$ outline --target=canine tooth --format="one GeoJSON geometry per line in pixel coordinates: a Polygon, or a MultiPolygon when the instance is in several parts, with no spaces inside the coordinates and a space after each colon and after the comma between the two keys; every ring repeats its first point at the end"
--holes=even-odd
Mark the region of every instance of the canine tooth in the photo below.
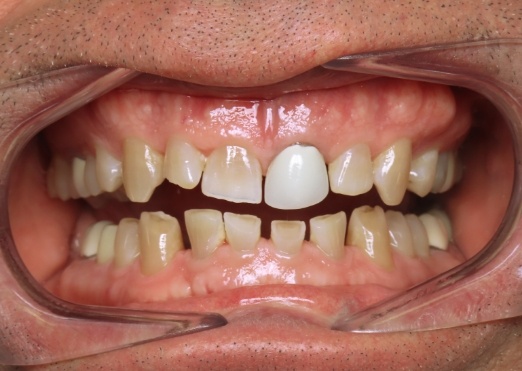
{"type": "Polygon", "coordinates": [[[447,250],[448,246],[449,238],[446,228],[442,222],[435,216],[428,213],[419,216],[419,218],[422,223],[423,224],[427,234],[429,246],[439,249],[443,250],[447,250]]]}
{"type": "Polygon", "coordinates": [[[331,192],[352,196],[356,196],[367,192],[373,187],[373,179],[371,153],[368,145],[364,144],[359,144],[349,149],[328,165],[328,170],[331,192]]]}
{"type": "Polygon", "coordinates": [[[225,212],[223,216],[226,235],[226,239],[233,249],[237,251],[254,251],[260,238],[261,219],[253,215],[240,214],[236,214],[228,212],[225,212]]]}
{"type": "Polygon", "coordinates": [[[102,230],[98,247],[98,250],[96,258],[98,263],[101,264],[108,263],[112,261],[114,257],[115,244],[115,240],[118,226],[114,224],[108,224],[102,230]]]}
{"type": "Polygon", "coordinates": [[[415,255],[420,257],[425,258],[429,257],[429,246],[428,237],[425,229],[423,225],[417,216],[413,214],[407,214],[405,217],[406,220],[410,229],[413,241],[414,251],[415,249],[415,255]]]}
{"type": "Polygon", "coordinates": [[[386,219],[389,231],[390,241],[390,245],[410,257],[414,257],[415,254],[411,232],[408,224],[404,216],[401,212],[388,210],[385,214],[386,219]]]}
{"type": "Polygon", "coordinates": [[[107,221],[98,221],[89,227],[84,236],[81,243],[80,248],[80,252],[83,257],[92,257],[97,254],[101,236],[104,227],[111,223],[107,221]]]}
{"type": "Polygon", "coordinates": [[[276,249],[285,255],[291,256],[297,254],[301,249],[304,239],[306,228],[304,221],[293,221],[275,220],[271,222],[271,239],[276,249]]]}
{"type": "Polygon", "coordinates": [[[192,255],[197,258],[202,259],[211,255],[225,240],[225,232],[223,220],[221,211],[209,209],[192,209],[190,210],[186,210],[184,214],[187,231],[191,245],[192,255]]]}
{"type": "Polygon", "coordinates": [[[206,164],[202,179],[202,193],[210,197],[240,203],[260,203],[262,199],[262,173],[260,163],[255,157],[248,153],[246,149],[236,146],[226,146],[214,150],[208,158],[206,164]]]}
{"type": "Polygon", "coordinates": [[[297,144],[286,148],[280,153],[276,157],[269,166],[266,176],[265,183],[265,200],[266,204],[274,208],[287,210],[304,208],[321,202],[327,195],[329,191],[328,176],[324,160],[320,152],[315,147],[297,144]]]}
{"type": "Polygon", "coordinates": [[[365,206],[354,209],[349,220],[346,242],[347,245],[356,246],[361,249],[373,260],[380,266],[386,269],[393,269],[393,264],[392,255],[390,247],[389,233],[384,212],[382,208],[378,206],[375,207],[365,206]]]}
{"type": "Polygon", "coordinates": [[[341,259],[344,255],[344,245],[346,233],[347,219],[345,212],[339,212],[334,214],[318,216],[310,219],[310,241],[314,243],[328,256],[335,259],[341,259]]]}
{"type": "Polygon", "coordinates": [[[138,219],[132,218],[124,218],[120,220],[117,230],[115,241],[114,265],[119,268],[121,268],[129,265],[140,255],[139,232],[139,223],[138,219]]]}
{"type": "Polygon", "coordinates": [[[181,230],[177,219],[160,211],[158,212],[142,212],[139,221],[140,257],[141,272],[146,275],[151,275],[157,273],[167,266],[172,259],[175,253],[183,249],[183,244],[181,230]]]}
{"type": "Polygon", "coordinates": [[[172,138],[167,145],[164,162],[164,172],[165,176],[168,181],[185,189],[193,189],[199,184],[205,164],[206,159],[197,149],[190,144],[182,141],[176,138],[172,138]]]}
{"type": "Polygon", "coordinates": [[[101,189],[106,192],[113,192],[119,188],[122,184],[122,163],[108,152],[106,149],[99,145],[96,145],[96,175],[101,189]]]}
{"type": "Polygon", "coordinates": [[[411,167],[409,175],[408,190],[422,197],[426,196],[432,189],[435,179],[435,175],[437,167],[438,154],[438,150],[431,150],[424,153],[411,161],[411,167]]]}
{"type": "Polygon", "coordinates": [[[411,163],[411,141],[408,139],[400,139],[391,146],[376,157],[373,162],[374,182],[378,192],[384,203],[391,206],[400,204],[405,194],[408,183],[409,174],[411,163]]]}
{"type": "Polygon", "coordinates": [[[437,164],[437,167],[434,184],[431,190],[432,193],[441,193],[445,192],[451,188],[454,184],[460,180],[461,173],[461,169],[457,159],[457,155],[453,150],[448,152],[444,152],[440,154],[437,164]]]}
{"type": "Polygon", "coordinates": [[[147,202],[150,198],[155,188],[164,180],[163,171],[163,156],[139,139],[133,138],[129,138],[125,140],[124,147],[123,176],[123,182],[127,195],[132,202],[147,202]]]}

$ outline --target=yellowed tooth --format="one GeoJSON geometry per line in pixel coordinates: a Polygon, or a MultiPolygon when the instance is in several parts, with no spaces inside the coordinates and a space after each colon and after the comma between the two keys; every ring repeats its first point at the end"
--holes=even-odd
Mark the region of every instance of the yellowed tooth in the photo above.
{"type": "Polygon", "coordinates": [[[277,251],[287,256],[292,256],[298,254],[303,244],[306,229],[306,224],[302,221],[275,220],[271,222],[271,239],[277,251]]]}
{"type": "Polygon", "coordinates": [[[194,147],[188,143],[176,138],[173,138],[168,142],[165,154],[164,167],[164,172],[165,176],[168,181],[185,189],[193,189],[199,184],[205,164],[206,158],[194,147]]]}
{"type": "Polygon", "coordinates": [[[239,203],[252,203],[257,204],[261,202],[262,198],[262,171],[259,161],[245,149],[237,146],[227,146],[215,149],[208,158],[206,163],[205,170],[203,174],[201,191],[207,196],[239,203]]]}
{"type": "Polygon", "coordinates": [[[427,258],[430,256],[429,247],[428,237],[425,229],[423,225],[417,216],[413,214],[407,214],[405,217],[411,232],[413,241],[413,245],[415,250],[415,255],[422,258],[427,258]]]}
{"type": "Polygon", "coordinates": [[[184,214],[187,231],[191,245],[192,254],[195,258],[202,259],[211,255],[225,240],[225,232],[223,220],[221,211],[209,209],[192,209],[190,210],[186,210],[184,214]]]}
{"type": "Polygon", "coordinates": [[[83,257],[92,257],[97,254],[102,232],[105,227],[111,223],[108,221],[98,221],[89,227],[85,233],[82,239],[80,247],[80,252],[83,257]]]}
{"type": "Polygon", "coordinates": [[[97,263],[102,264],[108,263],[112,261],[114,257],[115,244],[115,240],[118,226],[114,224],[107,224],[103,229],[101,233],[98,248],[98,252],[96,257],[97,263]]]}
{"type": "Polygon", "coordinates": [[[373,187],[373,172],[370,149],[368,145],[364,144],[359,144],[349,149],[328,165],[328,171],[330,187],[331,191],[335,193],[353,196],[362,194],[367,192],[373,187]]]}
{"type": "Polygon", "coordinates": [[[383,268],[390,270],[393,268],[393,264],[392,255],[390,247],[389,233],[384,212],[382,208],[378,206],[375,207],[365,206],[354,209],[349,220],[348,231],[345,245],[356,246],[361,249],[378,265],[383,268]]]}
{"type": "Polygon", "coordinates": [[[96,175],[101,189],[106,192],[115,192],[122,184],[122,165],[121,161],[112,156],[107,150],[100,145],[95,146],[96,154],[96,175]]]}
{"type": "Polygon", "coordinates": [[[411,141],[408,139],[400,139],[387,149],[378,155],[373,161],[374,183],[381,198],[385,204],[391,206],[400,204],[403,198],[407,188],[411,163],[411,141]]]}
{"type": "Polygon", "coordinates": [[[389,231],[390,241],[390,245],[400,251],[406,255],[410,257],[415,257],[415,252],[413,244],[413,240],[409,226],[404,216],[401,212],[388,210],[385,214],[386,219],[389,231]]]}
{"type": "Polygon", "coordinates": [[[115,239],[114,265],[118,268],[122,268],[127,266],[134,262],[136,258],[140,256],[139,227],[139,223],[138,219],[132,218],[122,218],[119,223],[115,239]]]}
{"type": "Polygon", "coordinates": [[[255,250],[256,246],[260,239],[261,219],[253,215],[237,214],[225,212],[223,216],[227,241],[234,250],[242,252],[250,252],[255,250]]]}
{"type": "Polygon", "coordinates": [[[102,191],[97,178],[96,171],[96,159],[92,156],[88,156],[86,160],[85,171],[84,176],[86,189],[90,196],[95,196],[99,195],[102,191]]]}
{"type": "Polygon", "coordinates": [[[419,220],[421,221],[425,228],[427,234],[429,246],[439,249],[443,250],[447,250],[449,241],[449,236],[447,232],[446,228],[441,220],[435,216],[428,213],[426,213],[419,216],[419,220]]]}
{"type": "Polygon", "coordinates": [[[134,138],[129,138],[125,140],[124,147],[123,176],[123,182],[127,195],[132,202],[147,202],[150,198],[156,187],[161,184],[164,179],[163,172],[163,156],[158,152],[153,149],[141,140],[134,138]]]}
{"type": "Polygon", "coordinates": [[[334,259],[339,259],[343,257],[345,252],[344,247],[347,223],[347,218],[345,212],[339,212],[334,214],[318,216],[310,219],[310,241],[317,245],[326,255],[334,259]]]}
{"type": "Polygon", "coordinates": [[[411,161],[411,167],[409,175],[408,190],[422,197],[426,196],[432,189],[435,179],[435,175],[437,167],[438,154],[438,150],[429,150],[411,161]]]}
{"type": "Polygon", "coordinates": [[[157,273],[164,269],[170,262],[176,252],[183,250],[183,241],[180,227],[177,219],[162,212],[142,212],[140,217],[139,226],[140,248],[140,260],[141,272],[145,275],[152,275],[157,273]]]}

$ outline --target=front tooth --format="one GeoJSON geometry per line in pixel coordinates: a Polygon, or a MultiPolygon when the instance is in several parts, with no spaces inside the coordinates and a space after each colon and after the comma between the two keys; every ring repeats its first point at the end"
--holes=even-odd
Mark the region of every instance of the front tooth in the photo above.
{"type": "Polygon", "coordinates": [[[111,223],[108,221],[98,221],[89,227],[84,236],[81,243],[80,248],[80,252],[83,257],[92,257],[97,254],[102,232],[105,227],[111,223]]]}
{"type": "Polygon", "coordinates": [[[165,154],[164,167],[165,176],[169,182],[178,185],[182,188],[187,189],[193,189],[199,184],[205,164],[205,157],[194,147],[190,144],[182,141],[176,138],[173,138],[168,142],[165,154]]]}
{"type": "Polygon", "coordinates": [[[394,206],[400,204],[403,198],[407,188],[409,175],[411,164],[411,141],[408,139],[400,139],[391,146],[376,157],[373,163],[374,179],[374,183],[381,198],[386,205],[394,206]]]}
{"type": "Polygon", "coordinates": [[[202,180],[202,193],[207,196],[234,202],[254,203],[257,204],[261,202],[262,198],[262,173],[260,163],[255,157],[248,153],[246,149],[236,146],[226,146],[214,150],[207,160],[202,180]]]}
{"type": "Polygon", "coordinates": [[[449,238],[446,228],[441,220],[435,216],[428,213],[419,216],[420,220],[424,226],[427,234],[429,245],[436,248],[443,250],[447,250],[448,246],[449,238]]]}
{"type": "Polygon", "coordinates": [[[106,149],[99,145],[96,145],[96,175],[101,189],[106,192],[115,192],[122,184],[122,163],[108,152],[106,149]]]}
{"type": "Polygon", "coordinates": [[[86,160],[84,179],[85,179],[85,185],[88,192],[90,196],[95,196],[99,195],[102,191],[97,178],[96,171],[96,159],[92,156],[88,156],[86,160]]]}
{"type": "Polygon", "coordinates": [[[151,275],[159,272],[168,265],[175,253],[183,249],[183,241],[180,227],[177,219],[162,212],[142,212],[140,217],[139,224],[140,254],[141,272],[146,275],[151,275]]]}
{"type": "Polygon", "coordinates": [[[346,245],[356,246],[363,250],[366,254],[380,266],[388,270],[393,268],[393,263],[390,245],[389,234],[385,216],[383,209],[378,206],[373,208],[369,206],[363,206],[353,210],[349,221],[346,245]]]}
{"type": "Polygon", "coordinates": [[[82,198],[86,198],[90,195],[86,187],[85,180],[85,171],[86,161],[82,159],[74,157],[72,164],[72,176],[73,184],[78,194],[82,198]]]}
{"type": "Polygon", "coordinates": [[[125,140],[124,147],[123,176],[123,182],[127,195],[132,202],[147,202],[150,198],[154,190],[163,180],[163,156],[139,139],[133,138],[129,138],[125,140]]]}
{"type": "Polygon", "coordinates": [[[388,210],[385,214],[386,219],[389,231],[390,241],[390,245],[410,257],[414,257],[415,254],[411,232],[408,224],[404,216],[401,212],[388,210]]]}
{"type": "Polygon", "coordinates": [[[224,222],[227,241],[234,250],[239,251],[254,251],[260,238],[261,219],[253,215],[243,215],[226,212],[224,214],[224,222]]]}
{"type": "Polygon", "coordinates": [[[310,241],[316,244],[325,254],[334,259],[341,259],[344,255],[344,245],[346,233],[347,219],[345,212],[339,212],[334,214],[318,216],[310,219],[310,241]]]}
{"type": "Polygon", "coordinates": [[[405,216],[405,217],[411,232],[413,241],[413,245],[415,250],[415,255],[420,257],[425,258],[429,257],[429,243],[427,234],[425,229],[423,225],[417,216],[413,214],[409,214],[405,216]]]}
{"type": "Polygon", "coordinates": [[[289,221],[275,220],[271,222],[271,239],[276,249],[277,250],[287,256],[292,256],[297,254],[300,250],[303,243],[306,230],[306,224],[302,221],[289,221]]]}
{"type": "Polygon", "coordinates": [[[96,259],[99,264],[103,264],[108,263],[112,261],[114,257],[115,242],[118,225],[110,224],[104,227],[101,233],[100,238],[96,259]]]}
{"type": "Polygon", "coordinates": [[[434,183],[437,166],[438,154],[438,150],[431,150],[424,153],[411,161],[411,167],[409,175],[408,190],[422,197],[426,196],[431,190],[434,183]]]}
{"type": "Polygon", "coordinates": [[[184,212],[187,231],[191,245],[192,255],[197,258],[202,259],[211,255],[225,240],[225,232],[222,213],[217,210],[207,209],[191,209],[184,212]]]}
{"type": "Polygon", "coordinates": [[[352,196],[356,196],[367,192],[373,187],[373,179],[371,155],[369,146],[365,144],[358,144],[348,150],[341,155],[328,165],[328,170],[331,192],[352,196]]]}
{"type": "Polygon", "coordinates": [[[286,148],[280,153],[276,157],[269,166],[265,181],[265,203],[275,208],[287,210],[304,208],[321,202],[327,195],[329,190],[327,170],[322,156],[316,147],[297,144],[286,148]]]}
{"type": "Polygon", "coordinates": [[[119,223],[115,239],[114,265],[118,268],[129,266],[140,254],[139,235],[139,223],[138,219],[132,218],[122,218],[119,223]]]}

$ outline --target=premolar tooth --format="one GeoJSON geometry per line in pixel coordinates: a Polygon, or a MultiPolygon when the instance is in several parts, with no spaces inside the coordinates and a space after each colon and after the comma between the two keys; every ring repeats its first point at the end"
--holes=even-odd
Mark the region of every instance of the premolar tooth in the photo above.
{"type": "Polygon", "coordinates": [[[411,161],[411,167],[409,175],[408,190],[422,197],[426,196],[432,189],[435,179],[435,175],[437,167],[438,154],[438,150],[431,150],[424,153],[411,161]]]}
{"type": "Polygon", "coordinates": [[[450,151],[441,153],[438,160],[434,183],[431,192],[434,193],[442,193],[448,190],[456,183],[460,180],[461,172],[461,168],[458,162],[457,156],[454,151],[450,151]]]}
{"type": "Polygon", "coordinates": [[[115,239],[115,248],[114,265],[119,268],[125,267],[129,265],[140,255],[139,232],[139,223],[138,219],[132,218],[122,218],[119,223],[115,239]]]}
{"type": "Polygon", "coordinates": [[[356,196],[367,192],[373,187],[373,179],[371,153],[368,145],[364,144],[358,144],[348,150],[341,155],[328,165],[328,170],[331,192],[352,196],[356,196]]]}
{"type": "Polygon", "coordinates": [[[262,199],[262,173],[260,163],[255,157],[248,153],[246,149],[236,146],[226,146],[214,150],[208,158],[203,175],[202,184],[202,193],[208,196],[233,202],[255,203],[256,204],[260,203],[262,199]]]}
{"type": "Polygon", "coordinates": [[[329,190],[327,170],[322,156],[316,147],[297,144],[286,148],[280,153],[276,157],[269,166],[265,181],[265,203],[275,208],[287,210],[304,208],[321,202],[327,195],[329,190]]]}
{"type": "Polygon", "coordinates": [[[163,171],[163,156],[139,139],[133,138],[129,138],[125,140],[124,147],[123,176],[123,183],[127,194],[130,200],[134,202],[147,202],[150,198],[155,188],[164,180],[163,171]]]}
{"type": "Polygon", "coordinates": [[[173,138],[168,142],[165,154],[164,167],[164,172],[165,176],[168,181],[185,189],[193,189],[199,184],[206,160],[204,156],[194,147],[190,144],[182,141],[176,138],[173,138]]]}
{"type": "Polygon", "coordinates": [[[97,178],[96,171],[96,159],[92,156],[88,156],[86,160],[85,171],[84,175],[85,183],[86,188],[90,196],[95,196],[99,195],[102,191],[97,178]]]}
{"type": "Polygon", "coordinates": [[[409,214],[404,217],[408,223],[411,233],[416,256],[426,258],[430,256],[429,250],[429,246],[428,237],[425,229],[423,225],[417,216],[413,214],[409,214]]]}
{"type": "Polygon", "coordinates": [[[400,204],[403,198],[407,188],[409,175],[411,164],[411,141],[408,139],[400,139],[391,146],[376,157],[373,162],[374,180],[375,185],[380,196],[384,203],[391,206],[400,204]]]}
{"type": "Polygon", "coordinates": [[[106,192],[115,192],[122,184],[122,163],[108,152],[106,149],[99,145],[96,145],[96,173],[99,184],[102,190],[106,192]]]}
{"type": "Polygon", "coordinates": [[[339,212],[335,214],[318,216],[310,219],[310,241],[314,243],[328,256],[335,259],[341,259],[344,255],[344,247],[347,223],[347,218],[345,212],[339,212]]]}
{"type": "Polygon", "coordinates": [[[192,253],[193,256],[200,259],[210,256],[225,240],[225,232],[223,220],[221,211],[208,209],[191,209],[184,212],[187,231],[191,245],[192,253]]]}
{"type": "Polygon", "coordinates": [[[377,205],[376,207],[364,206],[354,209],[349,220],[348,231],[346,241],[346,245],[356,246],[360,248],[373,260],[380,266],[386,269],[394,268],[390,246],[389,234],[385,216],[383,209],[377,205]]]}
{"type": "Polygon", "coordinates": [[[423,224],[427,234],[429,246],[437,248],[443,250],[447,250],[449,240],[449,236],[445,226],[441,220],[435,216],[428,213],[419,216],[419,218],[422,223],[423,224]]]}
{"type": "Polygon", "coordinates": [[[411,232],[408,224],[404,216],[401,212],[388,210],[385,214],[386,219],[389,231],[390,241],[390,245],[410,257],[415,257],[415,252],[411,232]]]}
{"type": "Polygon", "coordinates": [[[108,263],[112,261],[114,257],[115,245],[115,240],[118,226],[114,224],[107,224],[103,229],[100,236],[100,242],[99,240],[98,250],[96,258],[98,263],[101,264],[108,263]]]}
{"type": "Polygon", "coordinates": [[[80,248],[80,252],[83,257],[92,257],[97,254],[102,232],[105,226],[109,225],[111,223],[107,221],[98,221],[89,227],[84,236],[81,243],[80,248]]]}
{"type": "Polygon", "coordinates": [[[86,187],[85,180],[85,171],[86,161],[80,158],[74,157],[72,164],[72,177],[74,186],[78,194],[81,198],[85,198],[89,196],[89,193],[86,187]]]}
{"type": "Polygon", "coordinates": [[[450,241],[452,240],[453,236],[453,229],[451,223],[451,222],[446,212],[443,211],[439,209],[432,209],[427,213],[434,216],[441,222],[444,227],[449,240],[450,241]]]}
{"type": "Polygon", "coordinates": [[[70,164],[60,156],[54,156],[48,171],[47,177],[48,191],[50,196],[52,197],[55,195],[63,201],[65,201],[71,198],[71,192],[72,172],[70,164]]]}
{"type": "Polygon", "coordinates": [[[175,253],[183,249],[183,241],[180,227],[177,219],[162,212],[142,212],[140,218],[139,227],[141,272],[146,275],[151,275],[159,272],[168,265],[175,253]]]}
{"type": "Polygon", "coordinates": [[[239,251],[254,251],[260,238],[261,219],[253,215],[243,215],[225,212],[223,216],[227,241],[234,250],[239,251]]]}
{"type": "Polygon", "coordinates": [[[300,250],[303,243],[306,230],[306,224],[302,221],[291,221],[275,220],[271,222],[271,239],[276,249],[285,255],[290,256],[296,255],[300,250]]]}

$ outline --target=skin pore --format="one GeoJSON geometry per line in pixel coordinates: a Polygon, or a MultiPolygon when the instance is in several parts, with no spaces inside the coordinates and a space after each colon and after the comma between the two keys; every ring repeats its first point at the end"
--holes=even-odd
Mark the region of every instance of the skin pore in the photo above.
{"type": "MultiPolygon", "coordinates": [[[[0,37],[0,81],[4,82],[68,66],[91,64],[123,67],[205,86],[254,88],[280,82],[310,70],[342,55],[379,50],[500,37],[520,37],[522,11],[508,1],[484,2],[479,5],[473,0],[456,2],[428,1],[357,1],[335,2],[308,1],[228,2],[120,1],[22,1],[8,0],[0,6],[0,23],[5,30],[0,37]]],[[[225,328],[149,344],[56,365],[49,365],[49,369],[89,366],[119,367],[147,363],[152,367],[238,369],[248,364],[255,368],[299,368],[366,369],[371,366],[381,369],[412,369],[419,368],[443,370],[462,369],[516,369],[519,359],[521,320],[515,319],[434,332],[363,335],[334,332],[318,323],[280,312],[246,311],[231,320],[225,328]]],[[[315,296],[327,302],[328,296],[318,291],[315,296]]]]}

